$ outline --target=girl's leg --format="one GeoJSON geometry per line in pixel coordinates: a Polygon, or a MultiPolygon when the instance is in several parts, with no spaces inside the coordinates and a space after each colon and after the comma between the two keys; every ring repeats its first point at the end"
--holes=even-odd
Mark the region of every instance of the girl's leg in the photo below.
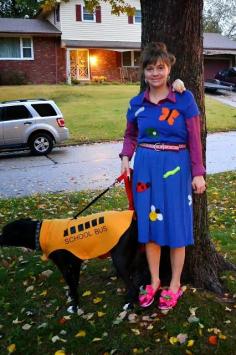
{"type": "Polygon", "coordinates": [[[185,257],[185,247],[180,247],[182,248],[171,248],[170,251],[170,256],[172,273],[172,277],[169,288],[172,292],[177,293],[177,292],[179,289],[180,285],[180,281],[184,263],[185,257]]]}
{"type": "Polygon", "coordinates": [[[155,290],[159,287],[160,283],[159,274],[159,268],[161,251],[161,247],[157,244],[153,242],[150,242],[146,244],[146,253],[149,269],[149,270],[151,274],[151,284],[154,290],[155,290]]]}

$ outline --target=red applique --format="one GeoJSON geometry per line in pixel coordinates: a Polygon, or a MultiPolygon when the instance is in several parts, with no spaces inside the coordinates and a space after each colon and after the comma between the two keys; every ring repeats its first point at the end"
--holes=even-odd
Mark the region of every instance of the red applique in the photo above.
{"type": "Polygon", "coordinates": [[[173,109],[173,110],[166,107],[163,107],[162,110],[162,114],[159,118],[160,121],[168,120],[167,121],[169,125],[173,125],[174,124],[174,120],[179,116],[179,112],[177,110],[173,109]]]}
{"type": "Polygon", "coordinates": [[[138,192],[142,192],[146,190],[150,187],[150,183],[148,183],[138,182],[136,186],[136,191],[138,192]]]}

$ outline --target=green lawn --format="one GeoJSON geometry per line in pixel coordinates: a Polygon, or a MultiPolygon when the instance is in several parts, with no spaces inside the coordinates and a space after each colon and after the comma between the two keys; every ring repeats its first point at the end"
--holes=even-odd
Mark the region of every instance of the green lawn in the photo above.
{"type": "MultiPolygon", "coordinates": [[[[138,93],[139,89],[138,85],[91,85],[79,86],[57,85],[54,86],[39,85],[35,86],[11,86],[1,87],[0,97],[0,101],[21,98],[49,98],[55,100],[63,113],[66,122],[66,126],[70,129],[71,137],[69,143],[76,143],[102,141],[122,139],[126,122],[125,117],[129,99],[133,96],[138,93]]],[[[236,119],[235,109],[214,100],[207,96],[206,99],[207,124],[209,132],[235,130],[236,128],[236,119]]]]}
{"type": "MultiPolygon", "coordinates": [[[[103,260],[93,260],[87,263],[87,268],[82,272],[80,293],[81,297],[81,306],[85,314],[68,316],[66,312],[64,283],[57,269],[49,262],[42,262],[38,253],[23,251],[15,248],[9,249],[0,250],[0,354],[10,353],[7,349],[16,349],[16,354],[58,354],[74,355],[113,354],[161,354],[165,355],[202,354],[235,355],[236,313],[236,273],[228,272],[222,275],[222,280],[229,289],[227,297],[223,300],[208,292],[194,289],[189,285],[177,308],[165,316],[157,311],[156,304],[143,311],[136,307],[131,315],[127,314],[123,320],[117,318],[121,310],[123,299],[123,283],[116,279],[109,259],[103,260]],[[178,334],[186,334],[188,338],[181,344],[175,340],[178,334]],[[52,275],[48,278],[43,277],[42,272],[49,269],[53,271],[52,275]],[[189,316],[196,312],[196,318],[189,316]]],[[[230,260],[236,263],[235,204],[236,172],[219,173],[208,177],[208,193],[210,232],[217,249],[230,260]]],[[[0,200],[0,228],[7,222],[22,217],[42,218],[71,217],[99,192],[88,191],[76,193],[60,194],[34,195],[30,197],[0,200]]],[[[127,202],[122,189],[117,187],[93,205],[89,213],[105,210],[126,208],[127,202]]]]}

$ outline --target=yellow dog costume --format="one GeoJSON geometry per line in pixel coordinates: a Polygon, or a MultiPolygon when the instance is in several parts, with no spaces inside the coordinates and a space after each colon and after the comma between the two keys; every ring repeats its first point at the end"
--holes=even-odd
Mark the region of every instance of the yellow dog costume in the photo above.
{"type": "Polygon", "coordinates": [[[76,219],[63,219],[43,220],[40,231],[39,242],[43,253],[48,257],[53,251],[61,249],[66,249],[82,260],[94,258],[108,253],[118,242],[121,237],[130,226],[135,211],[127,210],[125,211],[110,211],[94,214],[76,219]]]}

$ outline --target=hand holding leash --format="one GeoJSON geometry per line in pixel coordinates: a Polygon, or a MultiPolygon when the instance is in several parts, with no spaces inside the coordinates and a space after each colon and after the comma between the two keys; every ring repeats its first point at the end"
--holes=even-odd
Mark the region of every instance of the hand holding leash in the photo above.
{"type": "Polygon", "coordinates": [[[130,169],[129,158],[127,156],[123,156],[122,158],[121,165],[121,174],[127,173],[126,174],[129,180],[130,178],[130,169]]]}

